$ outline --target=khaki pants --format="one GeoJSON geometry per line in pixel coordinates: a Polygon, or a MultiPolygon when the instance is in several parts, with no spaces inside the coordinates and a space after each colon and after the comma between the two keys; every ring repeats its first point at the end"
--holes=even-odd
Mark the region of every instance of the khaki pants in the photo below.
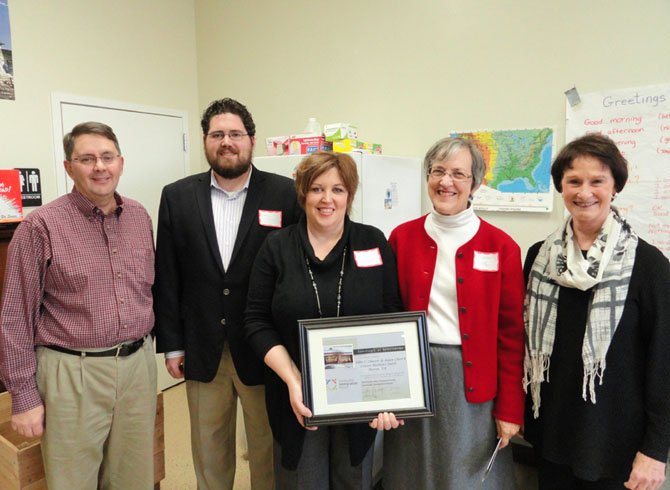
{"type": "Polygon", "coordinates": [[[191,426],[191,439],[194,464],[199,490],[226,490],[233,489],[236,465],[236,428],[237,398],[239,397],[243,411],[248,446],[251,486],[252,490],[270,490],[274,488],[272,438],[266,411],[263,386],[245,386],[237,376],[229,350],[226,345],[223,352],[218,371],[214,379],[209,383],[188,380],[186,384],[191,426]]]}
{"type": "Polygon", "coordinates": [[[38,388],[45,405],[45,432],[42,439],[42,451],[48,490],[94,490],[98,487],[107,490],[152,489],[154,485],[153,454],[153,443],[156,402],[156,365],[152,341],[148,338],[141,349],[128,357],[83,357],[62,353],[43,347],[37,347],[37,378],[38,388]]]}

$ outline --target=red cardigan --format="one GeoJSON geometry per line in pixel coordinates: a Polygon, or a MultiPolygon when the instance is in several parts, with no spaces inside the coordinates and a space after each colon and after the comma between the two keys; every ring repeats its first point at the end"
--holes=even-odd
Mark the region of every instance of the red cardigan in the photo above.
{"type": "MultiPolygon", "coordinates": [[[[522,386],[524,343],[523,304],[525,291],[519,246],[506,234],[481,219],[480,227],[475,236],[456,251],[456,285],[459,325],[461,336],[464,372],[464,388],[466,400],[471,403],[480,403],[495,399],[493,415],[496,419],[521,425],[523,421],[524,397],[522,386]],[[480,256],[479,252],[487,254],[497,254],[498,262],[496,267],[494,255],[480,256]],[[479,257],[475,264],[475,251],[479,257]]],[[[427,310],[437,256],[437,245],[424,229],[427,215],[398,226],[391,234],[389,241],[397,257],[399,286],[404,306],[408,311],[427,310]]]]}

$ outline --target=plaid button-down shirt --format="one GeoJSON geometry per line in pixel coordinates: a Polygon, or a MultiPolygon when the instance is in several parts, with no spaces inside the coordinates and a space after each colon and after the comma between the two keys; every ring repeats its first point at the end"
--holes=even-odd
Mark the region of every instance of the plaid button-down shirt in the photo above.
{"type": "Polygon", "coordinates": [[[138,339],[148,334],[154,325],[151,288],[154,280],[154,249],[151,220],[144,208],[138,202],[115,195],[118,206],[115,212],[105,216],[87,199],[75,190],[33,212],[19,225],[9,246],[0,319],[0,375],[13,399],[13,413],[21,413],[42,404],[37,388],[35,377],[36,368],[35,345],[55,345],[74,349],[110,347],[126,341],[138,339]]]}

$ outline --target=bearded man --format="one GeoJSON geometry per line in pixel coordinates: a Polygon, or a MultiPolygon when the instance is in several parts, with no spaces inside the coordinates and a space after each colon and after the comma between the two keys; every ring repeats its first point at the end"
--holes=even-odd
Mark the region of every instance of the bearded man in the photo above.
{"type": "Polygon", "coordinates": [[[255,141],[255,124],[247,108],[236,100],[225,98],[211,103],[204,113],[201,122],[205,155],[211,168],[208,172],[187,177],[165,187],[162,194],[158,222],[154,295],[155,306],[157,351],[165,353],[167,371],[176,379],[185,378],[190,417],[193,460],[199,490],[233,488],[236,461],[235,448],[235,429],[238,397],[243,409],[248,448],[252,489],[272,489],[274,484],[272,442],[264,400],[264,366],[241,337],[250,271],[258,250],[269,232],[296,222],[301,214],[292,181],[285,177],[261,171],[253,166],[252,157],[255,141]]]}

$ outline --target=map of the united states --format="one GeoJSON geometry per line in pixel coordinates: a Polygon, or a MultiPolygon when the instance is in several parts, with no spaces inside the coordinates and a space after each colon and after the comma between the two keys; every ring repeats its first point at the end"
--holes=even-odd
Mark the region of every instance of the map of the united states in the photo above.
{"type": "Polygon", "coordinates": [[[550,188],[550,171],[552,154],[553,130],[549,128],[527,129],[453,133],[452,135],[472,140],[483,154],[486,164],[487,170],[483,184],[488,187],[504,193],[547,193],[550,188]]]}

